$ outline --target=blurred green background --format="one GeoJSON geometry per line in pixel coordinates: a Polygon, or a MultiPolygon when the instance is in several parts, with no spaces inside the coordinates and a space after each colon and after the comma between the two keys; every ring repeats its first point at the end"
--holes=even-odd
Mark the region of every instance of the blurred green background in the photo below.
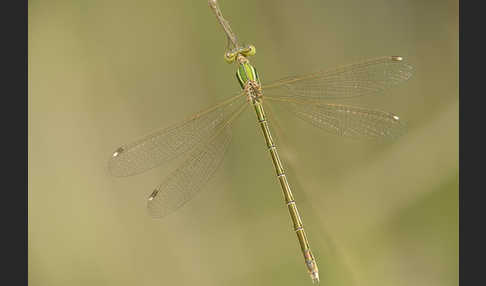
{"type": "MultiPolygon", "coordinates": [[[[177,212],[162,220],[151,220],[146,211],[146,198],[173,166],[157,168],[135,177],[112,178],[107,171],[107,160],[117,147],[157,129],[169,126],[232,95],[239,87],[234,75],[235,67],[222,61],[226,40],[206,1],[29,0],[29,207],[28,274],[31,285],[311,285],[260,130],[250,109],[236,123],[232,145],[218,173],[199,195],[177,212]]],[[[256,45],[257,55],[252,59],[264,82],[350,63],[383,55],[402,55],[416,68],[413,78],[382,96],[360,98],[346,103],[392,111],[408,122],[407,134],[392,142],[359,141],[330,135],[284,113],[275,113],[276,136],[312,248],[318,260],[322,285],[458,285],[458,1],[440,0],[368,0],[266,0],[230,1],[220,0],[222,11],[241,41],[256,45]]]]}

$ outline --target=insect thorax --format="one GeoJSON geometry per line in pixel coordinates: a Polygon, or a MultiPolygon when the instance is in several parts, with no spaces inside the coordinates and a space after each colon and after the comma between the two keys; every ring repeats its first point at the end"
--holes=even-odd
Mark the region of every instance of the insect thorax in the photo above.
{"type": "Polygon", "coordinates": [[[247,82],[251,81],[256,83],[260,86],[260,81],[256,69],[248,62],[240,62],[238,65],[238,69],[236,73],[237,80],[238,80],[242,89],[244,89],[247,84],[247,82]]]}

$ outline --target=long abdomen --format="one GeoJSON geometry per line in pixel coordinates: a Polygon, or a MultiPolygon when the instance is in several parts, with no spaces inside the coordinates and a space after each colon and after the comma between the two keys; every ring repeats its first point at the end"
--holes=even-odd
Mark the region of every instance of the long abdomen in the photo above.
{"type": "Polygon", "coordinates": [[[294,199],[281,161],[279,157],[276,145],[271,135],[268,123],[264,111],[261,99],[261,97],[253,99],[253,103],[257,118],[263,132],[267,147],[269,151],[275,168],[276,174],[280,183],[288,210],[293,223],[294,230],[298,238],[301,249],[305,260],[306,266],[313,282],[319,282],[318,268],[314,257],[311,251],[306,234],[304,230],[303,224],[294,199]]]}

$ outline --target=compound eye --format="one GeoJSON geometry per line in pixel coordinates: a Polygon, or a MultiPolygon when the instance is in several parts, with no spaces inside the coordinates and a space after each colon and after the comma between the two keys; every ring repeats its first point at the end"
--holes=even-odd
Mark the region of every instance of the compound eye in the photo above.
{"type": "Polygon", "coordinates": [[[234,62],[236,57],[236,53],[234,52],[227,52],[224,54],[224,58],[227,63],[231,63],[234,62]]]}
{"type": "Polygon", "coordinates": [[[243,52],[242,50],[242,54],[245,56],[252,56],[256,54],[256,50],[255,46],[251,45],[249,45],[243,52]]]}

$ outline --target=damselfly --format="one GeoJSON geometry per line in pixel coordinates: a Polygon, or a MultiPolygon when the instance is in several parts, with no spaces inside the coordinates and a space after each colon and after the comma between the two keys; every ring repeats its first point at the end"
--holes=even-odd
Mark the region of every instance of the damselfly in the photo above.
{"type": "Polygon", "coordinates": [[[271,134],[264,108],[267,103],[283,104],[291,113],[315,126],[335,134],[343,136],[373,138],[396,137],[404,131],[404,125],[396,114],[376,110],[324,102],[328,99],[340,99],[382,93],[389,88],[410,78],[412,74],[412,68],[400,56],[388,56],[369,60],[327,71],[321,71],[301,76],[288,77],[268,84],[261,83],[255,67],[250,64],[248,57],[255,54],[257,49],[252,45],[240,46],[229,24],[223,17],[216,0],[209,0],[209,4],[225,32],[228,42],[224,58],[229,63],[235,62],[237,66],[236,77],[242,88],[240,93],[191,117],[183,122],[151,134],[132,143],[121,146],[113,153],[109,163],[109,169],[114,176],[128,176],[138,174],[165,163],[186,154],[188,158],[158,186],[154,190],[148,198],[148,210],[150,215],[157,218],[162,218],[178,209],[194,197],[206,184],[218,168],[231,141],[232,123],[250,105],[254,109],[276,172],[305,261],[306,266],[313,282],[319,282],[319,276],[316,260],[310,249],[309,243],[274,140],[271,134]]]}

